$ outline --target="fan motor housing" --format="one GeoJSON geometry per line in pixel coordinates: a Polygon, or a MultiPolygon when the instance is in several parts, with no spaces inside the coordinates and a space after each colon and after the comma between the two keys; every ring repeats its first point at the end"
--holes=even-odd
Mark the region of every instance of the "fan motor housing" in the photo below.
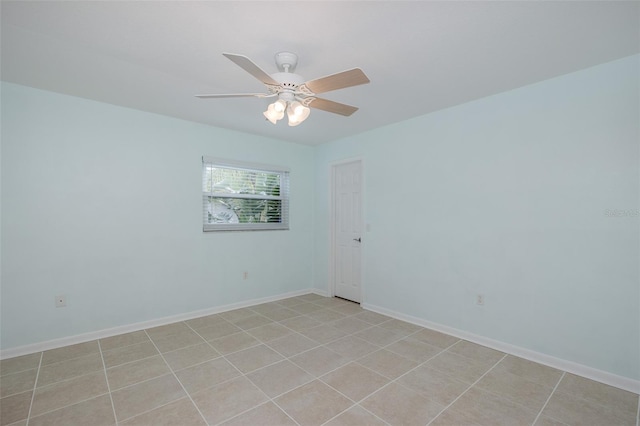
{"type": "Polygon", "coordinates": [[[277,73],[271,74],[271,77],[278,82],[285,88],[294,89],[301,84],[303,84],[305,81],[303,77],[297,74],[289,72],[281,72],[277,73]]]}

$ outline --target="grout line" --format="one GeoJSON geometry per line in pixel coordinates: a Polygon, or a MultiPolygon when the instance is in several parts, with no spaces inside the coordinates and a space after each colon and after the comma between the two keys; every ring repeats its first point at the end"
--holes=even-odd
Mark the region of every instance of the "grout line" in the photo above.
{"type": "MultiPolygon", "coordinates": [[[[389,377],[385,376],[381,373],[359,363],[358,361],[374,353],[384,349],[396,355],[416,363],[417,361],[407,358],[400,354],[390,351],[386,348],[421,331],[419,328],[418,330],[411,332],[407,335],[398,333],[399,337],[393,341],[385,345],[381,346],[375,343],[362,339],[363,341],[378,347],[374,351],[361,356],[349,361],[346,365],[350,363],[356,363],[362,367],[367,369],[380,376],[390,380],[388,383],[357,401],[355,405],[370,413],[370,414],[388,424],[388,423],[379,417],[374,413],[359,405],[365,399],[387,387],[392,383],[395,383],[405,388],[408,388],[397,382],[400,378],[410,373],[423,365],[429,361],[447,350],[459,342],[457,341],[448,347],[441,350],[437,353],[425,360],[420,362],[414,367],[397,377],[393,379],[389,377]]],[[[389,330],[379,325],[389,321],[384,321],[378,324],[375,324],[365,330],[375,327],[395,333],[397,333],[393,330],[389,330]]],[[[344,337],[354,336],[359,332],[349,334],[344,337]]],[[[322,381],[333,389],[342,394],[342,393],[328,384],[322,381]]],[[[425,344],[429,345],[424,342],[420,342],[425,344]]]]}
{"type": "MultiPolygon", "coordinates": [[[[305,369],[301,366],[292,361],[290,358],[300,355],[318,348],[323,347],[331,352],[333,352],[340,357],[341,355],[337,353],[326,347],[326,345],[318,342],[305,336],[299,331],[290,328],[285,325],[280,323],[279,321],[274,321],[279,325],[288,329],[292,331],[292,333],[272,340],[271,341],[286,337],[293,334],[297,334],[306,339],[312,340],[317,345],[311,348],[295,354],[290,357],[285,356],[285,355],[269,345],[268,342],[260,341],[260,345],[261,344],[272,350],[284,358],[268,365],[259,368],[247,373],[244,373],[237,368],[233,363],[226,359],[225,355],[222,355],[240,374],[252,383],[252,385],[259,389],[269,400],[294,422],[299,425],[297,421],[291,417],[291,415],[278,404],[275,399],[283,395],[293,391],[306,385],[314,381],[317,381],[329,387],[353,403],[351,406],[339,413],[331,419],[326,421],[329,421],[336,417],[340,415],[349,409],[357,405],[357,403],[353,400],[338,390],[334,388],[317,377],[309,371],[305,369]],[[295,366],[307,374],[311,377],[311,379],[295,387],[273,397],[271,397],[268,395],[246,376],[262,369],[264,369],[284,361],[287,361],[295,366]]],[[[239,416],[257,407],[255,406],[236,415],[224,421],[229,421],[229,420],[239,416]]],[[[338,319],[333,321],[326,322],[322,322],[321,326],[322,325],[329,325],[329,324],[349,317],[347,317],[338,319]]],[[[330,371],[323,374],[324,375],[328,374],[348,364],[348,363],[335,368],[330,371]]],[[[346,337],[355,334],[351,333],[343,337],[346,337]]],[[[306,316],[304,313],[300,316],[306,316]]],[[[371,413],[373,415],[378,418],[375,414],[371,413]]],[[[372,327],[371,326],[366,328],[368,329],[372,327]]],[[[327,307],[322,309],[328,309],[327,307]]]]}
{"type": "MultiPolygon", "coordinates": [[[[57,411],[101,397],[108,394],[108,390],[107,392],[89,397],[89,398],[79,400],[65,405],[50,409],[35,416],[38,417],[57,411]]],[[[76,376],[66,379],[57,381],[40,387],[41,389],[53,386],[89,375],[99,373],[99,369],[94,371],[91,371],[81,375],[76,376]]],[[[31,419],[31,414],[33,402],[35,398],[35,392],[37,389],[37,381],[39,376],[39,372],[41,365],[39,365],[37,374],[36,378],[36,382],[34,385],[34,389],[28,415],[27,422],[26,426],[31,419]]],[[[48,366],[52,364],[49,364],[44,367],[48,366]]]]}
{"type": "MultiPolygon", "coordinates": [[[[428,422],[427,426],[428,426],[448,409],[479,382],[497,366],[501,362],[509,355],[505,353],[501,359],[496,362],[493,366],[474,382],[463,392],[454,400],[449,404],[442,410],[432,419],[428,422]]],[[[450,346],[451,347],[458,343],[457,342],[450,346]]]]}
{"type": "MultiPolygon", "coordinates": [[[[358,404],[367,398],[378,392],[379,392],[393,383],[415,392],[415,390],[409,388],[398,382],[399,379],[419,368],[434,358],[447,351],[451,347],[457,343],[457,342],[444,349],[422,362],[418,363],[418,365],[412,368],[394,379],[392,379],[358,362],[361,359],[371,354],[364,355],[349,362],[354,362],[361,366],[386,379],[389,379],[389,382],[378,389],[372,392],[361,399],[357,402],[358,404]]],[[[404,358],[401,354],[395,354],[399,356],[404,358]]],[[[377,351],[384,348],[381,348],[375,351],[377,351]]]]}
{"type": "MultiPolygon", "coordinates": [[[[259,346],[265,346],[284,358],[285,359],[289,359],[283,355],[279,352],[274,349],[250,334],[243,330],[243,332],[248,334],[259,342],[254,345],[249,346],[245,348],[239,349],[237,351],[229,352],[228,354],[224,354],[219,351],[207,340],[204,341],[215,351],[221,355],[214,359],[222,358],[226,361],[242,375],[245,376],[245,375],[262,369],[278,363],[284,360],[281,359],[263,366],[254,370],[249,371],[249,373],[243,373],[239,368],[235,366],[235,364],[227,359],[227,356],[236,354],[240,352],[255,348],[259,346]]],[[[190,368],[212,360],[206,360],[190,366],[183,369],[190,368]]],[[[238,333],[233,333],[226,336],[219,337],[222,339],[228,336],[232,336],[234,334],[240,334],[238,333]]],[[[195,333],[199,336],[204,339],[197,331],[192,329],[194,333],[195,333]]]]}
{"type": "MultiPolygon", "coordinates": [[[[155,356],[157,356],[157,354],[153,354],[148,356],[147,356],[130,361],[108,367],[106,367],[106,362],[105,365],[105,369],[107,370],[121,367],[141,361],[146,360],[155,356]]],[[[66,379],[64,380],[68,380],[70,379],[66,379]]],[[[75,376],[78,377],[80,376],[75,376]]]]}
{"type": "MultiPolygon", "coordinates": [[[[397,339],[383,346],[382,347],[382,348],[390,351],[394,353],[395,353],[395,352],[387,348],[392,345],[410,337],[420,332],[420,330],[413,332],[408,335],[405,336],[403,335],[397,339]]],[[[440,348],[434,345],[421,341],[417,339],[413,339],[420,343],[440,349],[440,348]]],[[[384,330],[390,331],[394,332],[392,330],[384,329],[386,328],[375,326],[384,330]]],[[[396,353],[397,354],[395,355],[403,356],[403,355],[396,353]]],[[[374,342],[369,342],[372,343],[374,342]]],[[[425,362],[427,361],[422,361],[425,362]]]]}
{"type": "MultiPolygon", "coordinates": [[[[245,330],[240,331],[247,334],[254,338],[259,343],[257,344],[225,355],[219,352],[209,341],[205,339],[199,334],[197,330],[193,329],[188,323],[187,325],[192,331],[205,340],[206,343],[215,351],[220,354],[221,359],[222,358],[238,372],[240,376],[231,378],[222,382],[216,384],[205,389],[209,389],[239,378],[240,377],[244,378],[247,380],[261,392],[263,393],[268,400],[262,404],[256,405],[223,421],[218,423],[222,423],[230,420],[254,409],[257,407],[262,405],[269,401],[273,403],[295,423],[300,426],[289,414],[280,407],[261,389],[257,386],[249,379],[245,373],[244,373],[230,361],[227,359],[226,355],[229,355],[237,353],[247,349],[250,349],[265,344],[245,330]]],[[[194,403],[199,412],[200,411],[195,402],[194,403]]],[[[223,336],[219,338],[223,338],[227,336],[223,336]]],[[[237,334],[236,332],[231,334],[237,334]]],[[[191,368],[191,366],[186,368],[191,368]]]]}
{"type": "Polygon", "coordinates": [[[44,352],[41,352],[35,380],[34,382],[32,394],[25,426],[28,426],[29,422],[31,418],[31,414],[35,397],[40,371],[42,364],[43,356],[44,352]]]}
{"type": "Polygon", "coordinates": [[[297,425],[300,426],[300,424],[294,419],[274,401],[265,394],[269,400],[263,402],[239,413],[235,415],[216,424],[216,425],[220,425],[230,421],[247,413],[255,409],[263,406],[269,403],[272,403],[297,425]]]}
{"type": "MultiPolygon", "coordinates": [[[[396,382],[403,377],[407,375],[426,364],[428,362],[445,352],[446,352],[451,348],[456,345],[459,341],[457,341],[445,348],[441,348],[436,346],[431,345],[425,342],[421,342],[430,346],[432,346],[441,350],[435,354],[427,359],[421,362],[415,367],[407,371],[401,375],[394,379],[392,379],[392,382],[396,382]]],[[[404,358],[407,358],[392,351],[395,354],[404,358]]],[[[398,384],[406,388],[408,388],[400,383],[398,384]]],[[[380,373],[375,372],[379,375],[380,373]]]]}
{"type": "MultiPolygon", "coordinates": [[[[203,420],[208,426],[209,424],[207,420],[197,405],[196,405],[191,396],[184,386],[171,367],[166,360],[164,356],[160,351],[147,332],[144,330],[148,337],[152,342],[152,343],[169,370],[172,375],[176,379],[191,402],[196,409],[203,420]]],[[[189,325],[185,323],[186,326],[193,331],[193,330],[189,325]]],[[[197,335],[202,338],[199,334],[197,335]]],[[[182,399],[181,397],[177,400],[182,399]]],[[[170,402],[175,402],[174,400],[170,402]]],[[[155,409],[160,407],[156,407],[155,409]]],[[[143,413],[137,414],[139,415],[143,413]]]]}
{"type": "MultiPolygon", "coordinates": [[[[291,415],[278,404],[275,400],[278,397],[290,391],[285,392],[282,394],[272,398],[256,385],[245,375],[243,376],[254,386],[268,398],[268,401],[266,401],[262,404],[255,406],[219,423],[223,423],[248,412],[254,409],[259,406],[263,405],[270,402],[276,406],[280,410],[297,425],[300,426],[300,423],[295,420],[291,415]]],[[[295,388],[296,389],[311,382],[306,383],[301,385],[295,388]]]]}
{"type": "MultiPolygon", "coordinates": [[[[222,384],[242,377],[247,380],[269,400],[263,403],[252,407],[246,410],[220,422],[218,424],[226,422],[232,419],[248,412],[254,409],[267,403],[267,402],[271,402],[277,407],[288,417],[297,425],[300,426],[298,422],[294,419],[281,407],[277,404],[275,400],[268,395],[260,388],[247,377],[247,374],[252,373],[259,370],[283,361],[283,360],[279,360],[276,362],[252,371],[248,373],[243,372],[230,361],[226,357],[223,353],[221,357],[234,368],[237,370],[240,375],[239,377],[234,377],[205,389],[209,389],[222,384]]],[[[234,352],[233,352],[228,355],[240,352],[243,350],[252,348],[261,345],[265,345],[265,343],[256,338],[261,344],[253,346],[234,352]]],[[[212,349],[219,353],[210,343],[211,342],[206,341],[212,349]]],[[[282,356],[284,356],[278,352],[274,349],[267,346],[270,349],[282,356]]],[[[192,330],[199,335],[196,330],[192,330]]],[[[284,360],[288,360],[285,356],[284,360]]],[[[275,396],[277,397],[281,395],[275,396]]]]}
{"type": "Polygon", "coordinates": [[[113,400],[110,386],[107,374],[107,370],[102,351],[101,345],[99,339],[96,341],[98,342],[98,346],[103,367],[103,371],[111,404],[112,410],[114,416],[115,424],[118,425],[118,421],[113,400]]]}
{"type": "MultiPolygon", "coordinates": [[[[184,396],[175,400],[164,403],[158,406],[145,411],[143,411],[133,416],[126,418],[121,421],[122,422],[125,422],[137,417],[147,414],[155,410],[166,407],[167,406],[176,402],[188,399],[188,396],[184,396]]],[[[117,421],[116,426],[120,423],[120,422],[118,422],[117,421]]],[[[209,426],[208,422],[206,425],[209,426]]],[[[163,376],[159,376],[157,377],[161,377],[163,376]]]]}
{"type": "Polygon", "coordinates": [[[299,422],[295,419],[284,409],[273,399],[271,399],[271,402],[298,426],[301,426],[299,422]]]}
{"type": "MultiPolygon", "coordinates": [[[[319,380],[314,375],[307,371],[303,369],[292,361],[288,360],[290,359],[277,351],[273,348],[269,346],[267,342],[264,342],[256,338],[257,342],[256,345],[233,352],[225,355],[220,353],[212,346],[210,342],[203,337],[185,321],[177,321],[177,322],[165,325],[169,325],[181,323],[185,324],[189,329],[196,333],[204,341],[193,345],[189,345],[184,347],[173,350],[176,351],[180,350],[200,344],[205,343],[218,353],[237,370],[238,370],[240,374],[246,378],[247,375],[243,373],[234,366],[226,357],[226,355],[230,355],[256,346],[263,345],[274,351],[283,357],[283,359],[266,366],[259,368],[248,373],[252,373],[261,369],[285,360],[287,360],[294,364],[310,375],[313,378],[304,384],[309,383],[314,380],[319,380]]],[[[126,362],[109,368],[113,368],[144,360],[150,358],[154,356],[160,356],[168,367],[171,373],[178,381],[188,397],[194,405],[199,413],[204,420],[204,417],[197,406],[193,401],[189,393],[184,386],[177,377],[173,369],[169,365],[164,357],[164,354],[160,351],[155,343],[147,331],[147,329],[142,329],[137,332],[144,332],[147,337],[147,341],[133,343],[131,344],[108,349],[107,352],[109,351],[116,350],[132,346],[139,344],[149,343],[149,342],[153,345],[157,352],[156,354],[150,356],[135,360],[126,362]]],[[[280,323],[280,321],[276,321],[256,311],[252,311],[256,314],[270,320],[270,323],[276,324],[286,328],[292,331],[292,332],[312,341],[318,344],[312,348],[306,350],[294,355],[295,356],[299,355],[305,352],[307,352],[326,345],[316,341],[305,336],[299,331],[290,328],[285,325],[280,323]]],[[[106,363],[104,359],[104,354],[100,344],[99,339],[96,339],[103,367],[103,373],[105,374],[105,378],[108,392],[111,402],[114,413],[116,424],[118,423],[117,415],[116,414],[110,387],[106,373],[107,368],[106,363]]],[[[27,420],[27,424],[28,424],[35,395],[35,391],[37,387],[37,382],[40,371],[42,365],[43,355],[44,351],[40,353],[40,359],[35,383],[28,415],[27,420]]],[[[55,409],[42,414],[44,414],[74,405],[104,395],[98,395],[91,398],[73,403],[63,407],[59,407],[55,409]]],[[[346,315],[342,318],[326,322],[320,321],[321,325],[328,325],[334,322],[344,319],[348,318],[354,314],[346,315]]],[[[147,413],[156,409],[167,405],[176,401],[172,401],[166,404],[163,404],[150,410],[136,414],[136,415],[131,417],[131,418],[147,413]]],[[[154,377],[149,379],[126,386],[119,389],[117,391],[131,387],[157,378],[158,377],[154,377]]],[[[291,418],[288,413],[284,410],[271,398],[267,396],[270,400],[289,417],[291,418]]],[[[243,332],[248,334],[255,338],[256,337],[247,332],[250,329],[238,329],[237,333],[243,332]]],[[[71,378],[64,380],[59,381],[55,383],[49,384],[52,385],[69,380],[73,380],[81,376],[76,376],[71,378]]],[[[221,320],[230,324],[235,325],[234,323],[226,319],[221,317],[221,320]]],[[[214,385],[215,386],[224,383],[237,378],[236,377],[214,385]]],[[[317,305],[324,309],[329,309],[331,308],[323,306],[317,305]]],[[[211,360],[208,360],[194,365],[198,365],[211,360]]],[[[297,316],[308,316],[302,313],[297,316]]],[[[304,301],[304,303],[312,303],[314,302],[304,301]]],[[[290,308],[280,305],[284,308],[290,309],[290,308]]],[[[346,336],[354,334],[352,332],[346,336]]],[[[68,360],[59,361],[59,362],[64,362],[68,360]]],[[[297,423],[293,418],[292,420],[297,424],[297,423]]],[[[222,336],[221,338],[228,337],[226,336],[222,336]]],[[[297,387],[304,386],[303,384],[297,387]]],[[[252,309],[249,306],[248,309],[252,309]]],[[[287,319],[281,320],[286,321],[287,319]]],[[[90,356],[91,354],[85,355],[90,356]]],[[[168,353],[174,351],[169,351],[168,353]]],[[[282,396],[279,395],[275,397],[282,396]]],[[[191,366],[186,368],[193,367],[191,366]]],[[[329,348],[326,349],[330,350],[329,348]]]]}
{"type": "MultiPolygon", "coordinates": [[[[363,407],[358,403],[356,403],[329,419],[325,422],[320,425],[323,426],[328,424],[333,420],[355,407],[359,408],[365,411],[373,416],[382,422],[386,425],[392,426],[386,421],[364,407],[363,407]]],[[[336,389],[332,387],[332,389],[336,390],[337,391],[336,389]]]]}
{"type": "MultiPolygon", "coordinates": [[[[62,359],[62,360],[43,365],[43,367],[52,367],[60,364],[77,360],[94,356],[98,353],[88,353],[86,354],[69,358],[62,359]]],[[[44,351],[41,353],[44,354],[44,351]]],[[[91,342],[87,342],[85,343],[89,343],[91,342]]]]}
{"type": "MultiPolygon", "coordinates": [[[[328,420],[327,422],[338,416],[357,404],[354,400],[349,397],[333,387],[314,375],[310,372],[299,366],[292,361],[288,361],[290,362],[310,376],[312,377],[312,379],[304,383],[282,393],[272,398],[272,402],[277,405],[280,409],[286,413],[286,411],[279,406],[275,400],[277,398],[281,397],[281,396],[298,389],[312,382],[317,381],[326,386],[329,387],[353,403],[347,408],[339,413],[335,416],[328,420]]],[[[344,366],[344,365],[324,374],[325,375],[338,369],[344,366]]]]}
{"type": "MultiPolygon", "coordinates": [[[[319,381],[323,384],[329,387],[353,403],[353,404],[326,421],[321,425],[324,425],[330,422],[344,413],[349,410],[356,406],[366,411],[386,424],[388,424],[387,422],[365,408],[358,404],[373,394],[377,392],[381,389],[387,386],[388,384],[373,392],[369,394],[357,401],[349,397],[328,383],[325,382],[319,378],[315,379],[319,381]]],[[[354,360],[349,363],[355,362],[354,360]]]]}
{"type": "MultiPolygon", "coordinates": [[[[390,424],[372,412],[361,406],[360,403],[366,399],[379,392],[393,383],[415,392],[414,390],[408,388],[400,383],[396,383],[400,378],[410,373],[424,364],[447,350],[451,347],[459,342],[456,342],[424,361],[417,363],[419,364],[394,379],[385,376],[379,372],[375,371],[357,361],[363,358],[386,347],[380,347],[372,352],[349,361],[345,366],[351,363],[355,363],[364,368],[384,378],[389,380],[389,382],[369,394],[366,395],[357,401],[350,398],[329,384],[318,378],[321,382],[330,387],[354,403],[355,404],[335,416],[327,421],[330,421],[336,417],[337,417],[351,408],[357,406],[366,411],[375,417],[387,424],[390,424]]],[[[408,336],[403,336],[403,337],[389,344],[389,345],[408,337],[408,336]]],[[[392,353],[408,360],[413,361],[399,354],[392,353]]],[[[410,333],[409,336],[419,332],[420,330],[410,333]]],[[[334,371],[343,366],[333,370],[334,371]]]]}
{"type": "MultiPolygon", "coordinates": [[[[109,348],[102,348],[102,344],[100,344],[101,353],[102,352],[106,352],[108,353],[113,351],[120,350],[125,348],[129,348],[133,346],[143,344],[148,342],[146,341],[136,341],[136,342],[120,345],[122,346],[117,346],[109,348]]],[[[118,337],[124,335],[138,333],[142,333],[145,331],[143,330],[139,330],[131,332],[127,333],[123,333],[122,335],[110,336],[113,337],[118,337]]],[[[105,338],[99,338],[95,340],[95,341],[99,342],[103,340],[105,340],[105,338]]],[[[144,335],[148,338],[147,334],[144,335]]]]}
{"type": "MultiPolygon", "coordinates": [[[[108,392],[104,392],[104,393],[92,396],[88,398],[73,402],[63,406],[57,407],[41,413],[33,417],[39,417],[58,411],[89,401],[108,395],[108,392]]],[[[9,426],[11,425],[6,425],[9,426]]]]}
{"type": "Polygon", "coordinates": [[[372,415],[387,425],[392,426],[392,425],[374,413],[359,404],[355,405],[368,413],[372,415]]]}
{"type": "MultiPolygon", "coordinates": [[[[595,405],[597,409],[598,408],[608,408],[607,404],[601,401],[596,401],[588,399],[584,397],[573,394],[566,394],[571,397],[585,404],[595,405]]],[[[554,394],[564,377],[568,374],[573,374],[562,370],[558,370],[562,372],[562,375],[555,387],[553,392],[554,394]]],[[[640,416],[640,396],[634,392],[629,392],[639,397],[638,415],[640,416]]],[[[596,381],[593,381],[604,386],[610,387],[618,389],[609,385],[600,383],[596,381]]],[[[557,419],[553,418],[553,419],[560,423],[565,424],[557,419]]],[[[615,417],[615,412],[620,411],[618,410],[613,412],[615,417]]],[[[622,390],[624,392],[628,392],[630,391],[622,390]]],[[[586,380],[592,380],[587,378],[586,380]]],[[[638,424],[638,419],[636,421],[638,424]]]]}
{"type": "MultiPolygon", "coordinates": [[[[321,426],[326,424],[330,422],[334,419],[338,417],[346,412],[352,408],[358,405],[357,403],[354,403],[352,399],[348,399],[353,403],[345,409],[339,412],[335,415],[326,421],[321,424],[321,426]]],[[[339,395],[345,396],[345,395],[341,393],[336,389],[332,387],[330,388],[337,392],[341,394],[339,395]]],[[[330,387],[331,386],[323,382],[320,383],[322,383],[330,387]]]]}
{"type": "MultiPolygon", "coordinates": [[[[130,384],[116,389],[112,392],[118,392],[135,386],[141,384],[157,379],[157,378],[169,375],[171,373],[165,373],[157,376],[142,380],[130,384]]],[[[142,360],[149,359],[147,358],[143,358],[145,359],[140,359],[142,360]]]]}
{"type": "MultiPolygon", "coordinates": [[[[219,350],[212,345],[210,341],[206,341],[207,344],[212,347],[215,351],[219,353],[221,357],[222,357],[235,354],[245,350],[253,348],[261,345],[265,344],[257,339],[256,338],[256,342],[251,344],[251,345],[231,352],[225,353],[220,352],[219,350]]],[[[201,364],[199,363],[197,364],[193,364],[196,365],[201,364]]],[[[238,333],[233,333],[236,334],[240,334],[238,333]]],[[[254,336],[249,335],[252,337],[254,336]]],[[[229,336],[224,336],[227,337],[229,336]]],[[[185,367],[188,368],[190,367],[185,367]]]]}
{"type": "MultiPolygon", "coordinates": [[[[398,382],[401,378],[423,366],[436,357],[448,351],[453,347],[459,344],[465,339],[458,339],[446,348],[443,349],[421,340],[416,341],[426,345],[431,346],[439,350],[436,354],[423,361],[412,359],[388,349],[392,345],[400,341],[411,338],[423,329],[423,327],[404,336],[406,330],[399,333],[398,338],[389,343],[382,345],[363,339],[362,340],[376,347],[372,351],[353,359],[344,356],[338,353],[327,346],[333,342],[346,338],[354,339],[358,333],[376,328],[396,333],[395,329],[388,329],[381,326],[394,319],[390,318],[375,325],[355,317],[361,313],[347,314],[334,309],[327,304],[323,305],[310,301],[299,299],[301,303],[309,303],[320,307],[320,309],[309,313],[325,311],[334,312],[342,315],[342,317],[328,321],[317,320],[308,313],[302,313],[297,311],[291,307],[279,304],[278,301],[270,302],[280,305],[277,309],[284,308],[300,314],[295,317],[285,319],[277,321],[272,319],[258,311],[254,311],[251,307],[239,308],[240,309],[248,309],[256,315],[270,321],[268,324],[284,327],[292,333],[290,334],[266,341],[262,341],[251,334],[250,331],[256,328],[244,329],[237,326],[233,322],[220,316],[220,324],[227,323],[233,325],[239,329],[237,332],[211,340],[213,341],[225,338],[238,333],[245,333],[256,340],[255,344],[227,354],[222,354],[212,345],[211,341],[204,338],[201,334],[185,321],[178,321],[172,324],[183,323],[190,330],[199,336],[203,341],[195,344],[175,349],[164,354],[160,352],[157,346],[146,329],[138,331],[144,332],[149,341],[135,343],[107,350],[107,352],[114,350],[132,346],[137,344],[151,342],[158,353],[147,357],[127,362],[114,367],[116,367],[136,362],[159,355],[167,366],[170,372],[178,382],[191,402],[207,425],[209,424],[203,414],[198,407],[165,358],[166,354],[189,348],[200,344],[205,343],[219,355],[213,358],[184,368],[190,368],[210,361],[221,357],[233,367],[240,375],[215,384],[206,388],[209,389],[240,378],[246,379],[266,397],[267,401],[253,406],[242,412],[222,421],[225,422],[233,419],[270,402],[272,403],[297,425],[300,425],[296,420],[275,401],[275,399],[315,381],[327,386],[353,403],[348,407],[322,424],[330,422],[352,408],[357,407],[373,416],[386,424],[389,424],[384,420],[365,408],[360,403],[394,383],[404,388],[420,393],[420,392],[413,389],[398,382]],[[337,389],[325,382],[320,378],[352,363],[355,363],[391,381],[385,385],[365,396],[358,401],[351,399],[337,389]],[[293,388],[271,398],[251,380],[248,375],[282,362],[284,361],[289,362],[310,376],[309,380],[293,388]],[[400,357],[406,358],[419,364],[394,379],[387,377],[381,373],[357,362],[372,354],[382,349],[389,351],[400,357]],[[254,348],[262,345],[280,355],[282,359],[246,373],[239,370],[227,357],[242,351],[254,348]],[[298,356],[321,348],[327,350],[339,357],[345,358],[347,362],[329,371],[323,373],[317,376],[291,360],[298,356]],[[337,325],[338,322],[351,319],[357,319],[367,324],[366,328],[349,333],[344,336],[336,338],[325,343],[321,343],[304,335],[303,333],[316,327],[328,326],[341,330],[337,325]],[[269,345],[269,343],[288,336],[292,336],[295,334],[310,340],[316,345],[311,348],[305,350],[288,357],[269,345]],[[302,330],[295,330],[282,323],[296,318],[310,318],[320,323],[314,327],[305,328],[302,330]]],[[[435,417],[431,419],[427,425],[431,424],[461,398],[479,383],[482,379],[499,365],[509,354],[504,354],[500,359],[479,378],[465,389],[461,394],[439,412],[435,417]]],[[[35,399],[35,395],[43,361],[44,351],[41,352],[28,413],[25,426],[28,426],[31,419],[33,406],[35,399]]],[[[115,420],[117,426],[119,423],[117,417],[111,389],[109,384],[105,359],[103,351],[98,338],[98,348],[100,352],[104,374],[115,420]]],[[[564,378],[567,372],[562,370],[562,375],[558,381],[534,420],[534,424],[540,419],[544,410],[557,390],[559,385],[564,378]]],[[[135,415],[125,420],[142,415],[180,400],[185,399],[185,396],[175,400],[135,415]]],[[[635,426],[640,426],[640,396],[638,396],[638,403],[635,426]]],[[[126,386],[117,390],[125,389],[157,378],[157,377],[149,379],[126,386]]],[[[74,405],[88,400],[83,400],[67,406],[74,405]]],[[[61,407],[47,412],[55,411],[66,407],[61,407]]],[[[206,327],[214,327],[219,324],[213,324],[206,327]]],[[[76,376],[66,380],[71,380],[80,376],[76,376]]],[[[55,383],[65,382],[64,380],[55,383]]],[[[39,416],[47,413],[42,413],[37,416],[39,416]]],[[[163,373],[161,376],[168,375],[163,373]]]]}
{"type": "Polygon", "coordinates": [[[562,375],[554,387],[551,393],[540,410],[533,423],[535,425],[544,410],[548,404],[552,397],[556,391],[556,390],[567,373],[563,371],[562,375]]]}

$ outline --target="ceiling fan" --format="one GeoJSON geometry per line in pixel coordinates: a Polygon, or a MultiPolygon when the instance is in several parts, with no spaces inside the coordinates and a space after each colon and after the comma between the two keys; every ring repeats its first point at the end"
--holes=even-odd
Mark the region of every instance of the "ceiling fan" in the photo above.
{"type": "Polygon", "coordinates": [[[204,94],[195,96],[199,98],[218,98],[251,97],[265,98],[276,97],[276,101],[269,105],[267,109],[263,114],[271,123],[276,124],[278,120],[282,119],[286,110],[288,116],[289,126],[296,126],[304,121],[310,114],[309,107],[346,116],[352,115],[359,108],[317,97],[318,94],[371,82],[360,68],[355,68],[316,79],[307,81],[301,76],[293,72],[297,64],[298,58],[296,54],[289,52],[280,52],[275,55],[275,62],[280,72],[268,74],[259,67],[246,56],[237,54],[222,53],[226,57],[263,83],[266,87],[268,93],[204,94]]]}

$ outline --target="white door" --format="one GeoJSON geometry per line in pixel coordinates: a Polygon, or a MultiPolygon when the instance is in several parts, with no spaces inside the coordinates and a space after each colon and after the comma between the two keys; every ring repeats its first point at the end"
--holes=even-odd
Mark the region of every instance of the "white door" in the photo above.
{"type": "Polygon", "coordinates": [[[361,161],[355,161],[337,165],[333,167],[333,249],[334,295],[340,297],[360,303],[361,299],[361,271],[362,215],[361,207],[362,203],[362,192],[361,161]]]}

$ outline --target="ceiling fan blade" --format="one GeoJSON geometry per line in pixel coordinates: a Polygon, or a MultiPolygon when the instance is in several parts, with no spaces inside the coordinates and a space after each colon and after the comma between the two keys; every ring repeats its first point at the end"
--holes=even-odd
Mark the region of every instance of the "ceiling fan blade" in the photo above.
{"type": "Polygon", "coordinates": [[[281,85],[276,81],[268,74],[259,67],[247,57],[242,55],[227,53],[222,54],[229,59],[259,80],[263,83],[269,85],[281,85]]]}
{"type": "Polygon", "coordinates": [[[194,96],[202,99],[213,98],[225,98],[246,97],[255,97],[264,98],[268,97],[275,96],[275,94],[252,93],[251,93],[247,93],[243,94],[210,94],[196,95],[194,96]]]}
{"type": "Polygon", "coordinates": [[[310,91],[317,94],[358,85],[365,84],[371,82],[360,68],[355,68],[350,70],[349,70],[312,80],[305,83],[304,84],[310,91]]]}
{"type": "Polygon", "coordinates": [[[350,116],[359,109],[359,108],[348,105],[336,102],[321,98],[316,98],[308,104],[309,107],[322,110],[333,113],[338,114],[345,116],[350,116]]]}

